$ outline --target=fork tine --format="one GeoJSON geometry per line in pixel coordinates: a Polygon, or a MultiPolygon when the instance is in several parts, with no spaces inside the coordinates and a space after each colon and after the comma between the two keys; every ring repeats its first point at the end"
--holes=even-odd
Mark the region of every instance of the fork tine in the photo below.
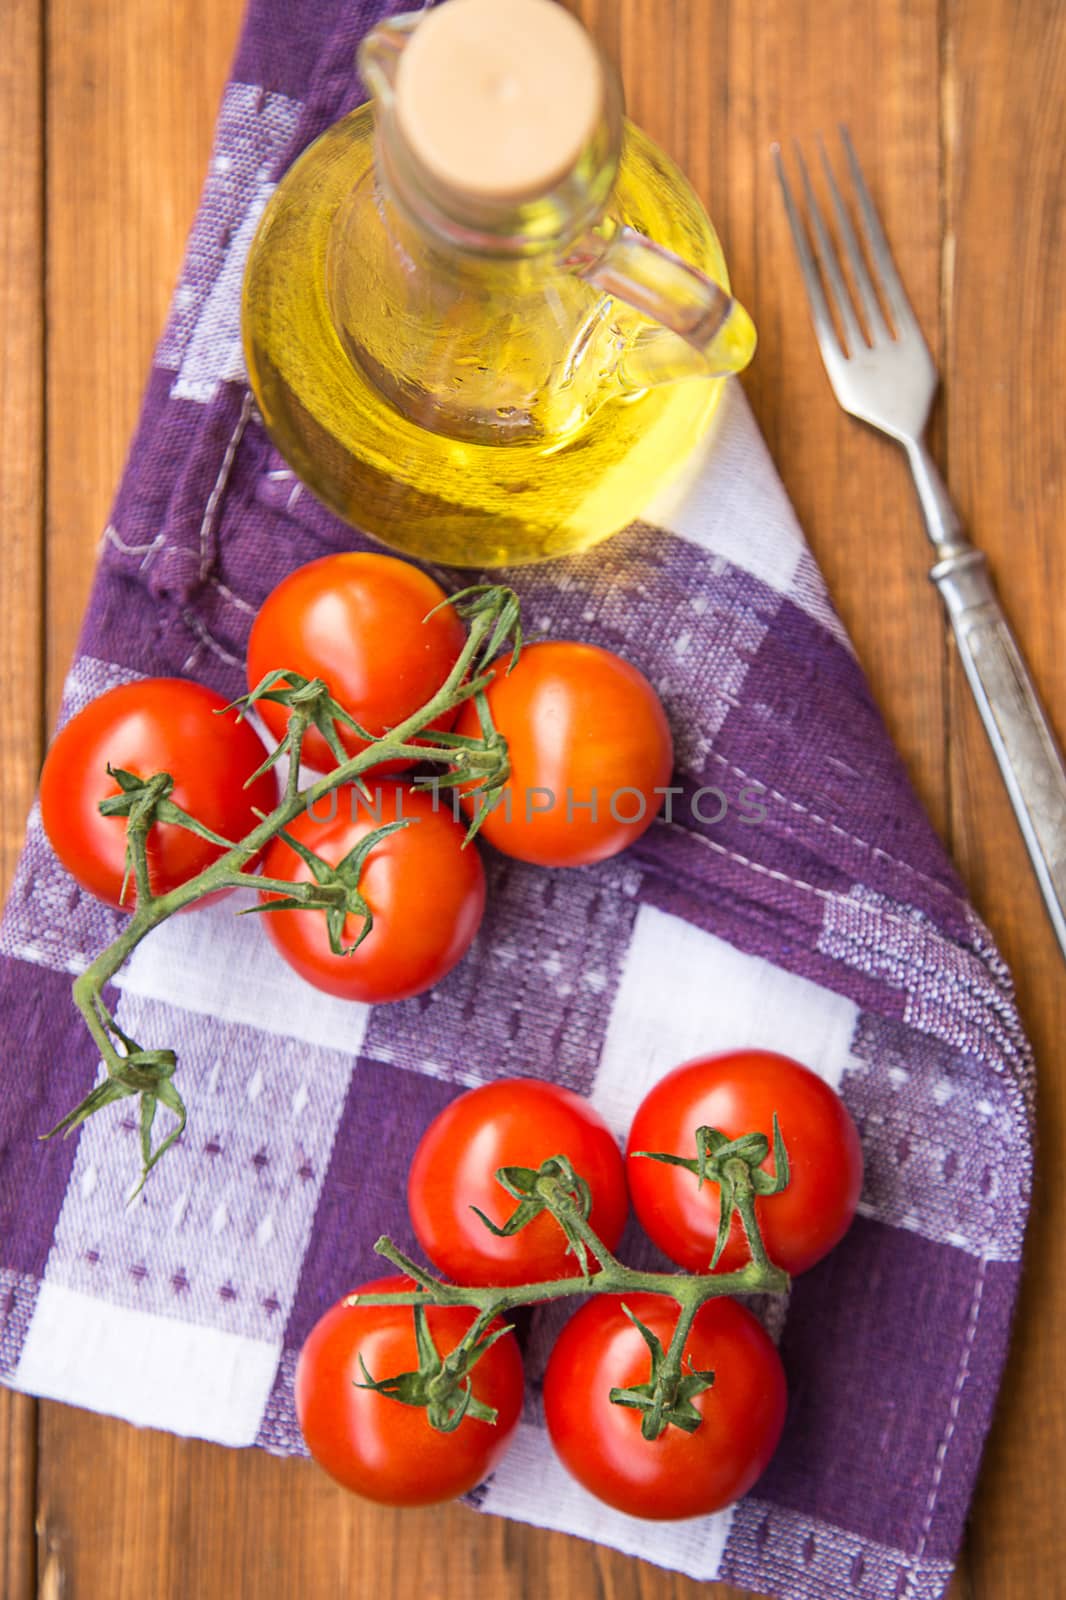
{"type": "Polygon", "coordinates": [[[856,237],[852,223],[833,173],[823,141],[819,134],[818,143],[822,166],[833,203],[840,237],[871,337],[872,342],[890,338],[891,334],[878,301],[876,292],[856,237]]]}
{"type": "Polygon", "coordinates": [[[842,353],[826,299],[822,281],[810,242],[785,174],[780,146],[774,143],[772,153],[787,215],[799,263],[807,292],[815,332],[824,357],[835,355],[839,358],[842,353]]]}
{"type": "Polygon", "coordinates": [[[866,184],[847,128],[842,125],[839,130],[859,205],[864,234],[898,333],[902,326],[917,328],[917,321],[896,267],[878,214],[866,184]]]}
{"type": "Polygon", "coordinates": [[[794,144],[795,155],[800,171],[809,220],[816,246],[816,253],[843,327],[848,356],[852,356],[865,346],[865,339],[858,321],[839,263],[834,244],[831,239],[815,194],[804,157],[797,140],[794,144]]]}

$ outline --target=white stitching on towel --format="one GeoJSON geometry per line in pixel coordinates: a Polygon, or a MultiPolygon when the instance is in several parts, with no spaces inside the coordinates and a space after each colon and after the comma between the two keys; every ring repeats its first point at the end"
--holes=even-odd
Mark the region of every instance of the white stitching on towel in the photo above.
{"type": "Polygon", "coordinates": [[[864,850],[874,859],[880,858],[902,869],[916,878],[946,895],[958,905],[960,897],[948,886],[881,848],[874,845],[784,794],[728,760],[714,749],[707,753],[734,776],[758,787],[761,792],[818,825],[825,827],[835,835],[852,843],[864,850]]]}
{"type": "Polygon", "coordinates": [[[161,531],[149,544],[129,545],[123,540],[113,525],[108,524],[100,541],[101,547],[109,542],[123,554],[132,556],[140,555],[144,558],[140,564],[140,571],[146,570],[155,556],[165,545],[165,536],[161,531]]]}
{"type": "Polygon", "coordinates": [[[295,478],[295,474],[290,469],[274,469],[265,474],[268,481],[279,482],[293,481],[293,485],[286,503],[286,512],[290,512],[293,508],[302,491],[303,485],[295,478]]]}
{"type": "Polygon", "coordinates": [[[243,665],[242,661],[227,650],[212,636],[199,616],[190,609],[186,609],[181,613],[185,623],[197,636],[199,641],[183,664],[183,670],[188,671],[192,669],[201,649],[206,646],[212,653],[227,664],[239,667],[243,665]]]}
{"type": "Polygon", "coordinates": [[[988,1264],[987,1258],[980,1257],[962,1352],[948,1411],[948,1419],[944,1434],[937,1449],[934,1472],[918,1544],[910,1563],[910,1572],[900,1600],[908,1600],[927,1545],[941,1485],[948,1450],[956,1428],[961,1404],[962,1393],[968,1374],[979,1318],[988,1264]]]}
{"type": "MultiPolygon", "coordinates": [[[[747,857],[689,829],[678,822],[661,817],[656,820],[656,827],[670,827],[684,834],[689,840],[699,844],[757,874],[802,890],[827,903],[854,909],[866,910],[880,919],[913,934],[913,919],[882,905],[861,904],[852,897],[839,891],[823,889],[747,857]]],[[[983,990],[979,983],[968,975],[959,975],[959,985],[976,998],[983,997],[983,990]]],[[[944,943],[950,942],[930,925],[930,930],[944,943]]],[[[975,959],[980,960],[980,956],[974,952],[975,959]]]]}
{"type": "MultiPolygon", "coordinates": [[[[826,902],[852,907],[857,903],[849,896],[834,890],[824,889],[756,861],[724,846],[700,833],[694,832],[678,822],[661,817],[656,820],[656,827],[670,827],[682,833],[689,839],[764,877],[798,888],[826,902]]],[[[911,920],[880,905],[875,911],[878,916],[905,929],[911,929],[911,920]]]]}
{"type": "Polygon", "coordinates": [[[253,401],[251,390],[246,390],[240,412],[223,457],[217,478],[206,504],[199,532],[200,560],[200,580],[204,581],[208,575],[210,567],[210,540],[220,500],[226,486],[240,441],[250,419],[253,401]]]}
{"type": "Polygon", "coordinates": [[[216,577],[212,577],[210,581],[212,585],[222,596],[226,600],[239,610],[253,616],[256,614],[256,607],[247,602],[216,577]]]}

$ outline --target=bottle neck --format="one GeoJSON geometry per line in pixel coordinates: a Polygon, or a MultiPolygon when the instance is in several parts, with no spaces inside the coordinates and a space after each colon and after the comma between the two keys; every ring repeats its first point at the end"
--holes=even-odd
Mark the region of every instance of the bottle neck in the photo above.
{"type": "Polygon", "coordinates": [[[623,138],[624,116],[622,89],[616,73],[606,66],[602,111],[573,168],[548,192],[519,200],[493,201],[450,190],[425,171],[405,141],[392,102],[380,96],[375,102],[376,163],[379,183],[387,200],[434,246],[473,255],[508,258],[564,254],[571,243],[597,224],[604,212],[616,178],[623,138]]]}

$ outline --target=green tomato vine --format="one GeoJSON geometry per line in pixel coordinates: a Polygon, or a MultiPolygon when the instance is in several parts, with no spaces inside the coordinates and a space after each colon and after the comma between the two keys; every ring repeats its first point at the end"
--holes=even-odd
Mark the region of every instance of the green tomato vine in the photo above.
{"type": "Polygon", "coordinates": [[[691,1159],[648,1152],[646,1157],[688,1167],[702,1186],[706,1181],[719,1186],[726,1233],[734,1210],[740,1217],[751,1256],[746,1266],[730,1273],[678,1274],[634,1269],[619,1261],[589,1224],[592,1192],[564,1154],[548,1159],[536,1170],[518,1167],[500,1168],[495,1178],[518,1204],[502,1230],[481,1216],[491,1231],[512,1236],[545,1211],[560,1225],[581,1268],[580,1275],[514,1286],[456,1286],[426,1271],[383,1235],[374,1250],[414,1281],[412,1290],[359,1292],[344,1299],[347,1306],[407,1305],[413,1307],[419,1366],[411,1372],[375,1378],[363,1367],[363,1386],[401,1403],[425,1407],[430,1425],[443,1432],[453,1431],[467,1414],[492,1422],[496,1416],[472,1395],[471,1373],[484,1353],[509,1325],[493,1326],[518,1307],[582,1295],[653,1293],[670,1297],[678,1303],[679,1315],[668,1347],[625,1307],[649,1349],[650,1373],[646,1383],[610,1391],[611,1402],[640,1412],[643,1437],[655,1441],[671,1426],[693,1433],[703,1420],[694,1400],[713,1385],[715,1373],[684,1366],[685,1345],[699,1309],[714,1297],[759,1293],[781,1294],[788,1290],[790,1277],[768,1259],[754,1205],[757,1194],[771,1198],[789,1183],[789,1160],[774,1117],[775,1173],[767,1173],[760,1165],[771,1147],[761,1133],[728,1140],[717,1129],[699,1128],[696,1137],[697,1155],[691,1159]],[[445,1357],[437,1350],[425,1319],[426,1305],[473,1308],[477,1314],[463,1338],[445,1357]]]}

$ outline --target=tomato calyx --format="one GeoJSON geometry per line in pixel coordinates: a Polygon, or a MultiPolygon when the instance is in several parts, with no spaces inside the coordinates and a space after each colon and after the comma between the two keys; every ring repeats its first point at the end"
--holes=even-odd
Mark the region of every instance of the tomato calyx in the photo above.
{"type": "Polygon", "coordinates": [[[696,1176],[699,1189],[708,1181],[717,1185],[720,1192],[718,1228],[709,1270],[714,1271],[729,1238],[734,1212],[739,1213],[754,1261],[765,1254],[754,1210],[754,1196],[773,1196],[784,1190],[790,1181],[789,1159],[775,1111],[772,1122],[774,1173],[767,1172],[762,1165],[771,1150],[771,1143],[762,1132],[745,1134],[732,1139],[714,1127],[704,1126],[697,1129],[695,1139],[697,1154],[693,1159],[666,1152],[634,1151],[635,1156],[686,1169],[696,1176]]]}
{"type": "Polygon", "coordinates": [[[425,741],[451,754],[452,770],[444,775],[433,774],[415,779],[415,787],[429,789],[435,796],[442,789],[468,785],[467,794],[480,796],[480,804],[469,826],[465,842],[469,843],[480,829],[485,819],[498,803],[512,773],[507,741],[495,728],[487,697],[481,688],[473,696],[479,721],[480,737],[476,738],[451,732],[428,731],[422,736],[425,741]]]}
{"type": "Polygon", "coordinates": [[[278,897],[247,907],[241,914],[257,914],[301,910],[322,910],[325,914],[331,952],[339,956],[351,956],[371,932],[374,922],[373,912],[359,886],[366,858],[384,838],[410,825],[411,819],[401,819],[382,826],[364,837],[336,866],[332,866],[286,829],[281,828],[278,835],[305,862],[312,874],[313,883],[293,883],[257,879],[256,884],[261,890],[278,888],[278,897]],[[349,915],[361,917],[362,925],[353,943],[344,944],[345,929],[349,915]]]}
{"type": "Polygon", "coordinates": [[[112,1041],[110,1055],[118,1064],[108,1061],[108,1075],[69,1113],[41,1138],[47,1140],[57,1136],[67,1137],[99,1110],[128,1097],[140,1096],[140,1137],[142,1156],[141,1178],[129,1197],[133,1199],[140,1193],[151,1169],[183,1134],[187,1118],[186,1107],[171,1080],[177,1065],[176,1053],[168,1049],[144,1049],[127,1035],[101,1005],[98,1010],[97,1025],[122,1044],[123,1054],[116,1057],[112,1041]],[[153,1150],[152,1135],[157,1108],[161,1104],[172,1113],[176,1124],[153,1150]]]}
{"type": "Polygon", "coordinates": [[[567,1253],[574,1253],[584,1276],[588,1274],[588,1221],[592,1206],[592,1192],[589,1183],[578,1175],[565,1154],[546,1159],[537,1169],[520,1166],[503,1167],[494,1172],[496,1180],[519,1204],[503,1226],[495,1224],[476,1205],[471,1208],[490,1232],[500,1238],[512,1238],[546,1210],[554,1217],[567,1238],[567,1253]]]}
{"type": "Polygon", "coordinates": [[[426,615],[425,621],[448,605],[468,624],[488,623],[483,643],[479,651],[476,670],[480,673],[509,645],[512,656],[505,671],[509,673],[517,663],[524,643],[519,599],[514,590],[506,586],[484,584],[470,586],[449,596],[426,615]]]}
{"type": "Polygon", "coordinates": [[[399,1403],[424,1409],[430,1426],[440,1433],[453,1433],[467,1416],[493,1425],[499,1412],[474,1396],[469,1373],[496,1341],[513,1330],[509,1325],[488,1329],[480,1317],[473,1325],[470,1332],[447,1357],[442,1357],[433,1338],[423,1303],[413,1306],[416,1348],[419,1363],[416,1369],[381,1379],[371,1377],[361,1354],[358,1361],[365,1380],[355,1386],[371,1390],[399,1403]]]}
{"type": "Polygon", "coordinates": [[[290,713],[285,734],[246,785],[274,767],[283,756],[288,756],[290,764],[290,786],[298,783],[302,747],[308,730],[313,728],[321,735],[338,765],[342,766],[350,759],[337,729],[345,727],[369,745],[375,738],[334,699],[323,679],[306,677],[283,667],[266,674],[254,688],[227,706],[226,711],[237,711],[239,720],[244,720],[251,709],[263,701],[287,707],[290,713]]]}
{"type": "Polygon", "coordinates": [[[507,740],[496,730],[485,691],[492,679],[491,666],[495,657],[509,645],[511,653],[503,674],[508,676],[519,660],[523,644],[520,603],[514,591],[503,586],[475,585],[459,591],[427,615],[431,616],[447,603],[469,624],[479,620],[488,624],[487,638],[476,662],[468,697],[474,701],[479,723],[479,738],[430,729],[423,734],[423,741],[451,754],[451,770],[442,776],[434,775],[416,780],[416,786],[430,788],[436,796],[440,789],[468,785],[468,793],[480,796],[480,803],[468,829],[466,843],[473,839],[505,790],[512,772],[507,740]]]}
{"type": "Polygon", "coordinates": [[[715,1379],[714,1371],[697,1369],[690,1364],[687,1372],[683,1370],[682,1352],[696,1307],[683,1309],[669,1349],[665,1349],[657,1335],[623,1302],[621,1309],[637,1329],[649,1350],[651,1358],[651,1372],[648,1382],[623,1388],[612,1388],[609,1397],[612,1403],[642,1411],[641,1431],[644,1438],[651,1441],[660,1437],[670,1425],[686,1433],[694,1433],[703,1420],[693,1400],[713,1386],[715,1379]]]}
{"type": "Polygon", "coordinates": [[[176,805],[170,797],[174,788],[174,778],[168,773],[160,771],[145,780],[126,770],[107,764],[107,773],[119,786],[119,793],[98,802],[98,810],[102,816],[125,818],[127,822],[126,863],[120,898],[124,902],[130,876],[134,875],[139,903],[152,898],[147,859],[147,838],[155,823],[166,823],[184,828],[209,842],[226,849],[233,848],[233,842],[218,834],[176,805]]]}

